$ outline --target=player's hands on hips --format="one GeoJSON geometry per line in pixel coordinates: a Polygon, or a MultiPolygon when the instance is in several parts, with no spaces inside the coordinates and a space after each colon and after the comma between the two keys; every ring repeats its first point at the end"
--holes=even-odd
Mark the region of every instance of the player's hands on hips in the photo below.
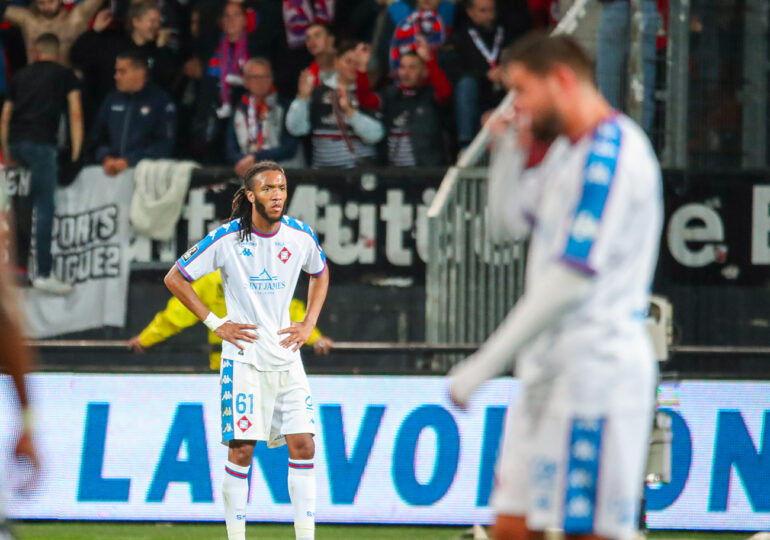
{"type": "Polygon", "coordinates": [[[322,336],[316,340],[313,344],[313,349],[315,354],[324,355],[328,354],[332,348],[334,344],[333,340],[328,337],[322,336]]]}
{"type": "Polygon", "coordinates": [[[292,322],[290,327],[278,331],[278,335],[287,334],[289,335],[279,344],[286,349],[290,348],[294,351],[297,351],[309,338],[315,326],[307,322],[292,322]]]}
{"type": "Polygon", "coordinates": [[[238,347],[239,349],[243,350],[246,348],[238,342],[241,341],[245,341],[249,343],[255,342],[259,337],[254,333],[245,331],[251,329],[257,330],[259,326],[252,324],[243,324],[227,321],[214,331],[215,334],[222,339],[231,343],[238,347]]]}
{"type": "Polygon", "coordinates": [[[141,353],[145,352],[145,348],[141,345],[140,340],[138,334],[128,340],[128,346],[131,351],[135,353],[141,353]]]}

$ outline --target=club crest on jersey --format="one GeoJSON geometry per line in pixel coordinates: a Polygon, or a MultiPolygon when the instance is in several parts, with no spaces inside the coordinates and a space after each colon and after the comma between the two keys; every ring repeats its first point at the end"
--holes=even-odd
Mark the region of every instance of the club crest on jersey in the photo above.
{"type": "Polygon", "coordinates": [[[246,416],[243,416],[242,418],[238,420],[237,425],[239,429],[243,432],[247,431],[252,425],[251,423],[246,416]]]}
{"type": "Polygon", "coordinates": [[[185,262],[189,261],[192,256],[198,251],[198,244],[194,245],[187,251],[182,255],[182,260],[185,262]]]}
{"type": "Polygon", "coordinates": [[[290,251],[285,247],[278,253],[278,258],[281,262],[285,264],[289,260],[292,255],[290,251]]]}

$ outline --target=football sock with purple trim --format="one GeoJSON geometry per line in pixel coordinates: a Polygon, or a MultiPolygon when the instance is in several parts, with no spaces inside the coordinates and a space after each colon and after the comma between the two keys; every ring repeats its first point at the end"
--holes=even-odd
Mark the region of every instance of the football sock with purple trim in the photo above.
{"type": "Polygon", "coordinates": [[[245,540],[246,516],[246,509],[249,487],[248,479],[250,466],[242,466],[226,461],[222,490],[225,512],[225,516],[228,540],[245,540]]]}
{"type": "Polygon", "coordinates": [[[289,459],[288,476],[288,486],[294,512],[294,526],[297,540],[314,540],[315,509],[316,499],[316,484],[313,464],[313,460],[303,460],[289,459]]]}

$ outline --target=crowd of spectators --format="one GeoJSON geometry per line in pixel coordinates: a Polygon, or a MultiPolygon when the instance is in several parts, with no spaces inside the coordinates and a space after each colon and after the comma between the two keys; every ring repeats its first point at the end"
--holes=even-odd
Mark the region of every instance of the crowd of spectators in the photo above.
{"type": "MultiPolygon", "coordinates": [[[[184,158],[211,165],[229,164],[239,173],[259,159],[274,159],[286,166],[351,167],[365,163],[398,166],[438,166],[450,163],[477,132],[482,114],[495,106],[504,92],[496,64],[502,48],[533,27],[543,2],[532,0],[117,0],[7,0],[2,5],[3,91],[26,63],[35,61],[35,41],[42,35],[58,38],[58,63],[76,75],[85,134],[82,154],[78,148],[75,163],[99,163],[107,175],[116,175],[145,158],[184,158]]],[[[75,142],[60,129],[56,143],[70,153],[75,142]]],[[[13,160],[14,132],[11,128],[10,145],[2,148],[13,160]]]]}
{"type": "MultiPolygon", "coordinates": [[[[24,165],[32,171],[30,204],[44,224],[53,217],[53,191],[57,183],[67,183],[85,163],[99,164],[108,176],[118,175],[144,159],[179,158],[207,165],[227,165],[240,175],[258,160],[272,159],[287,167],[351,167],[368,165],[435,167],[449,164],[474,139],[485,113],[493,109],[505,93],[498,61],[503,48],[533,28],[547,29],[558,20],[557,0],[0,0],[0,99],[4,100],[2,123],[3,163],[24,165]]],[[[615,107],[622,108],[620,92],[628,48],[613,47],[628,31],[628,6],[626,0],[603,0],[599,34],[598,77],[600,88],[615,107]]],[[[654,41],[658,27],[653,0],[645,0],[645,79],[654,80],[654,41]]],[[[645,91],[644,126],[649,129],[652,119],[652,85],[645,91]]],[[[44,278],[50,270],[50,254],[37,260],[37,274],[44,278]]],[[[36,233],[38,251],[46,251],[51,237],[36,233]]],[[[61,289],[57,283],[39,282],[40,288],[61,289]]]]}

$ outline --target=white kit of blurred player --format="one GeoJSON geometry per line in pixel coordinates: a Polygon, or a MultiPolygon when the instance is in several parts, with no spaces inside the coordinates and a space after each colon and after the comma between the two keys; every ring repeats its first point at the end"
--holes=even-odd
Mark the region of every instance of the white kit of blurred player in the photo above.
{"type": "Polygon", "coordinates": [[[276,162],[262,161],[250,168],[233,202],[233,219],[214,230],[179,259],[166,277],[165,282],[173,294],[223,340],[220,381],[222,443],[229,447],[222,489],[228,540],[245,540],[246,516],[250,470],[256,441],[265,440],[270,448],[288,444],[288,486],[294,512],[295,533],[298,540],[313,540],[316,493],[313,458],[315,423],[311,394],[299,351],[314,329],[326,296],[329,281],[325,255],[312,229],[304,223],[283,215],[287,196],[287,185],[283,169],[276,162]],[[221,268],[227,313],[227,319],[220,319],[206,307],[189,284],[194,280],[221,268]],[[306,316],[302,322],[290,322],[289,308],[299,276],[303,270],[310,275],[306,316]]]}
{"type": "Polygon", "coordinates": [[[496,539],[531,538],[550,528],[562,528],[566,534],[621,539],[634,536],[654,404],[657,369],[645,323],[662,225],[661,173],[648,138],[632,120],[612,110],[595,86],[591,61],[573,38],[531,35],[510,47],[503,56],[506,85],[515,92],[510,132],[497,143],[505,145],[503,162],[492,167],[489,189],[490,225],[497,240],[530,239],[525,292],[505,320],[478,352],[453,369],[450,392],[454,402],[466,406],[474,390],[485,381],[502,373],[514,363],[522,391],[509,409],[492,502],[497,515],[496,539]],[[545,142],[553,141],[539,164],[533,161],[534,151],[545,142]]]}

